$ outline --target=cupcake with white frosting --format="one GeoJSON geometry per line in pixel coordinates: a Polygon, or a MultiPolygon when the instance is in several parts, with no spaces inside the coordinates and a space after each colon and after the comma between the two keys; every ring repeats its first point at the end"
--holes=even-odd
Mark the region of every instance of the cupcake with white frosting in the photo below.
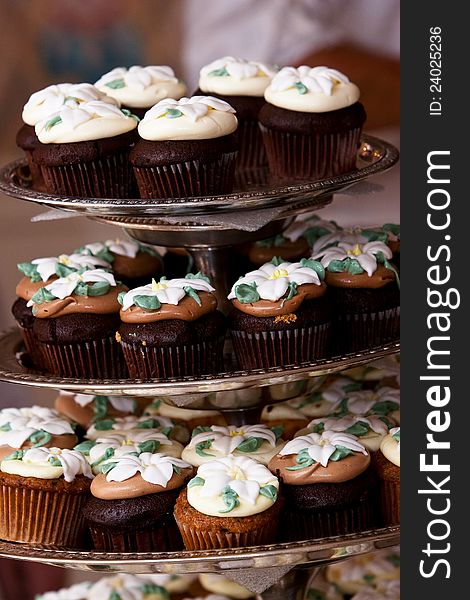
{"type": "Polygon", "coordinates": [[[186,86],[182,80],[176,77],[174,71],[170,66],[162,65],[141,66],[135,65],[129,68],[121,67],[115,68],[101,76],[99,80],[95,82],[95,86],[100,90],[113,98],[120,103],[122,107],[130,110],[140,118],[144,117],[145,112],[161,100],[168,98],[178,99],[186,94],[186,86]]]}
{"type": "Polygon", "coordinates": [[[247,457],[228,456],[205,463],[198,468],[196,475],[178,497],[174,511],[174,515],[182,536],[185,547],[189,550],[229,548],[264,544],[273,542],[276,536],[281,502],[278,497],[279,485],[278,479],[263,465],[247,457]]]}
{"type": "Polygon", "coordinates": [[[33,151],[33,160],[40,166],[46,192],[66,196],[112,198],[127,198],[135,195],[133,175],[128,159],[130,147],[134,142],[138,118],[128,111],[117,106],[101,100],[65,103],[55,112],[46,116],[35,124],[35,131],[40,143],[33,151]]]}
{"type": "Polygon", "coordinates": [[[81,547],[84,531],[84,523],[81,510],[89,495],[90,481],[93,477],[90,467],[83,454],[75,450],[39,447],[25,450],[16,450],[2,460],[0,464],[0,502],[2,507],[2,518],[0,522],[0,538],[4,540],[35,544],[73,548],[81,547]]]}
{"type": "Polygon", "coordinates": [[[239,123],[239,154],[237,160],[237,169],[242,170],[255,168],[267,165],[267,159],[258,122],[258,115],[260,110],[265,103],[264,93],[272,78],[279,71],[276,67],[257,61],[225,56],[206,65],[201,68],[199,78],[199,88],[194,94],[208,94],[222,99],[229,103],[235,109],[239,123]]]}
{"type": "Polygon", "coordinates": [[[356,165],[356,157],[363,125],[366,119],[364,107],[359,101],[360,91],[343,73],[325,66],[311,67],[303,65],[297,68],[290,66],[282,68],[274,77],[265,91],[266,104],[260,111],[259,117],[271,173],[274,177],[282,179],[298,179],[315,180],[330,177],[354,170],[356,165]]]}
{"type": "Polygon", "coordinates": [[[55,407],[58,412],[87,430],[95,421],[100,421],[106,418],[110,418],[131,415],[137,413],[138,408],[138,404],[135,398],[124,396],[114,396],[83,394],[78,394],[61,390],[55,401],[55,407]]]}
{"type": "Polygon", "coordinates": [[[375,454],[374,459],[374,467],[379,476],[381,485],[381,501],[382,511],[384,519],[387,524],[398,524],[400,521],[400,427],[395,427],[390,430],[387,436],[384,437],[380,445],[380,451],[375,454]]]}
{"type": "Polygon", "coordinates": [[[232,189],[236,154],[238,150],[238,142],[235,134],[238,124],[234,109],[225,101],[211,96],[194,96],[190,98],[184,97],[179,100],[169,99],[161,100],[147,112],[137,128],[141,139],[130,152],[130,161],[133,166],[141,197],[162,199],[169,198],[203,196],[230,193],[232,189]]]}
{"type": "Polygon", "coordinates": [[[261,415],[261,422],[271,428],[274,427],[279,428],[282,432],[282,437],[287,440],[292,439],[297,432],[308,425],[308,420],[302,412],[294,407],[289,401],[284,401],[264,406],[261,415]]]}
{"type": "Polygon", "coordinates": [[[290,365],[313,360],[327,356],[329,349],[330,312],[328,303],[325,299],[326,286],[323,282],[324,270],[319,262],[304,259],[296,263],[284,262],[276,257],[256,270],[248,273],[234,284],[228,297],[232,302],[233,308],[229,315],[229,326],[237,359],[242,369],[255,369],[290,365]]]}
{"type": "Polygon", "coordinates": [[[193,468],[186,462],[178,458],[160,453],[144,452],[138,454],[134,453],[129,454],[115,455],[101,462],[101,471],[93,481],[91,489],[92,497],[87,503],[83,512],[96,549],[101,551],[120,552],[168,551],[181,549],[181,539],[173,519],[172,512],[176,498],[186,481],[193,473],[193,468]]]}
{"type": "Polygon", "coordinates": [[[91,585],[92,587],[92,582],[81,582],[65,588],[65,587],[55,591],[50,591],[40,594],[36,594],[34,600],[88,600],[89,596],[88,596],[91,585]]]}
{"type": "Polygon", "coordinates": [[[120,573],[115,575],[107,577],[103,577],[91,585],[87,596],[87,600],[169,600],[170,596],[167,590],[163,587],[151,581],[151,579],[126,573],[120,573]]]}
{"type": "Polygon", "coordinates": [[[96,440],[96,439],[117,433],[143,432],[150,429],[159,431],[170,438],[182,443],[186,443],[189,438],[189,433],[187,429],[172,419],[166,417],[155,415],[143,415],[139,417],[132,415],[124,417],[106,417],[102,419],[98,419],[87,429],[85,437],[90,440],[96,440]]]}

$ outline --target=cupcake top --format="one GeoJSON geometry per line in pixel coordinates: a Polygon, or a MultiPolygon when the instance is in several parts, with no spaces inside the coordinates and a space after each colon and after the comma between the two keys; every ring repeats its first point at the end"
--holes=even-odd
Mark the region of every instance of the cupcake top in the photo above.
{"type": "Polygon", "coordinates": [[[399,236],[400,226],[392,224],[384,224],[383,226],[377,227],[364,227],[358,226],[327,231],[318,238],[313,245],[312,250],[312,254],[316,254],[321,250],[333,246],[337,246],[340,242],[351,244],[364,244],[368,242],[379,241],[386,244],[393,250],[392,246],[393,242],[399,243],[399,236]]]}
{"type": "Polygon", "coordinates": [[[347,76],[336,70],[325,66],[311,67],[303,65],[297,68],[291,66],[283,67],[273,78],[270,84],[265,91],[265,98],[267,102],[281,108],[301,112],[322,113],[337,110],[351,105],[358,101],[360,96],[359,88],[349,80],[347,76]]]}
{"type": "Polygon", "coordinates": [[[361,383],[346,377],[340,376],[334,376],[327,379],[325,383],[317,390],[310,394],[294,398],[288,401],[289,405],[298,410],[307,417],[321,417],[332,414],[344,398],[354,391],[361,390],[361,383]]]}
{"type": "Polygon", "coordinates": [[[82,394],[78,394],[61,390],[55,402],[56,409],[83,426],[87,426],[92,421],[100,420],[108,416],[109,412],[116,413],[134,413],[137,409],[137,403],[135,399],[124,396],[113,396],[82,394]]]}
{"type": "Polygon", "coordinates": [[[38,406],[21,408],[8,408],[0,410],[0,445],[18,449],[27,443],[33,447],[51,445],[56,445],[62,441],[71,447],[76,443],[77,438],[70,422],[61,417],[56,411],[38,406]]]}
{"type": "Polygon", "coordinates": [[[319,259],[326,270],[326,280],[329,285],[340,287],[360,288],[364,287],[376,289],[386,285],[396,279],[399,283],[398,274],[394,266],[389,262],[392,257],[392,252],[389,247],[382,242],[374,241],[363,244],[359,243],[352,244],[340,241],[337,246],[324,248],[312,256],[313,259],[319,259]]]}
{"type": "Polygon", "coordinates": [[[256,270],[248,273],[242,277],[234,284],[228,297],[232,302],[235,308],[250,315],[262,317],[275,317],[282,321],[288,318],[296,320],[295,312],[300,306],[304,300],[316,298],[324,294],[326,287],[322,282],[324,275],[324,270],[321,264],[316,261],[304,259],[296,263],[284,262],[275,257],[271,262],[266,263],[256,270]]]}
{"type": "Polygon", "coordinates": [[[100,473],[103,463],[109,459],[117,459],[130,454],[139,455],[145,452],[150,453],[160,452],[168,456],[180,457],[183,449],[182,445],[175,441],[170,440],[166,435],[157,430],[146,430],[142,429],[123,433],[115,433],[92,440],[84,441],[74,448],[86,455],[92,468],[95,473],[100,473]]]}
{"type": "Polygon", "coordinates": [[[387,386],[382,386],[374,390],[362,390],[352,391],[345,395],[331,412],[331,416],[337,416],[341,417],[349,415],[376,416],[383,420],[385,424],[390,427],[399,420],[400,398],[400,390],[387,386]]]}
{"type": "Polygon", "coordinates": [[[306,416],[299,410],[291,405],[290,401],[286,401],[267,405],[264,406],[261,415],[261,419],[264,421],[291,420],[306,420],[306,416]]]}
{"type": "Polygon", "coordinates": [[[115,433],[121,433],[152,429],[157,429],[166,435],[170,435],[174,425],[170,418],[158,416],[149,416],[145,415],[141,417],[130,415],[123,417],[108,417],[96,420],[94,424],[89,427],[86,433],[86,438],[95,440],[108,434],[108,432],[115,433]]]}
{"type": "Polygon", "coordinates": [[[32,308],[33,315],[38,318],[60,317],[67,314],[84,313],[95,313],[102,314],[117,313],[119,309],[118,294],[127,289],[115,281],[114,275],[102,269],[94,269],[82,272],[73,272],[66,276],[55,280],[51,283],[39,289],[28,302],[27,306],[32,308]]]}
{"type": "Polygon", "coordinates": [[[88,600],[169,600],[170,597],[168,591],[146,578],[124,573],[108,577],[102,578],[92,585],[87,596],[88,600]]]}
{"type": "Polygon", "coordinates": [[[150,494],[162,492],[182,487],[185,481],[193,472],[192,465],[178,458],[160,453],[143,452],[139,455],[131,454],[126,454],[119,457],[115,456],[101,463],[101,473],[96,476],[92,483],[91,492],[95,497],[107,500],[139,497],[150,494]]]}
{"type": "Polygon", "coordinates": [[[63,83],[49,86],[32,94],[23,108],[22,118],[25,123],[32,126],[54,114],[58,113],[64,106],[79,105],[85,102],[96,101],[101,101],[114,106],[119,106],[119,102],[89,83],[72,84],[68,83],[63,83]]]}
{"type": "Polygon", "coordinates": [[[194,466],[198,466],[213,459],[225,457],[229,455],[239,456],[246,455],[266,465],[272,457],[278,452],[284,443],[280,438],[281,431],[275,428],[271,429],[264,424],[236,426],[231,425],[224,427],[214,425],[205,427],[201,426],[193,430],[190,444],[183,449],[182,458],[194,466]]]}
{"type": "Polygon", "coordinates": [[[111,239],[103,242],[99,242],[89,243],[77,249],[75,253],[97,257],[107,262],[113,264],[119,256],[120,257],[131,259],[135,259],[139,253],[143,252],[151,256],[160,258],[159,253],[150,247],[139,243],[133,240],[111,239]]]}
{"type": "Polygon", "coordinates": [[[210,592],[227,596],[232,599],[239,600],[245,600],[254,597],[255,593],[243,586],[222,575],[215,573],[201,573],[199,576],[199,581],[204,588],[210,592]]]}
{"type": "Polygon", "coordinates": [[[117,100],[122,104],[131,108],[149,108],[164,98],[181,98],[186,92],[186,85],[175,76],[173,69],[169,66],[158,66],[152,65],[143,67],[135,65],[129,68],[117,67],[105,74],[95,83],[96,87],[117,100]]]}
{"type": "Polygon", "coordinates": [[[190,98],[184,97],[179,100],[167,99],[160,101],[147,112],[138,127],[138,132],[143,139],[153,141],[213,139],[231,134],[237,129],[238,123],[234,110],[226,101],[210,96],[194,96],[190,98]]]}
{"type": "Polygon", "coordinates": [[[269,462],[269,469],[277,473],[286,484],[293,485],[305,485],[315,483],[338,483],[351,480],[362,473],[370,465],[370,457],[364,446],[359,442],[357,437],[349,434],[330,431],[325,431],[321,434],[313,433],[297,437],[287,443],[275,457],[269,462]]]}
{"type": "Polygon", "coordinates": [[[0,470],[4,472],[22,477],[33,477],[41,479],[57,479],[64,477],[65,481],[69,483],[75,480],[77,475],[83,475],[88,478],[94,478],[85,456],[81,452],[74,450],[62,449],[53,447],[51,448],[33,448],[26,450],[16,450],[1,461],[0,466],[0,470]]]}
{"type": "Polygon", "coordinates": [[[93,584],[90,582],[82,582],[66,588],[62,588],[56,591],[50,591],[43,594],[38,594],[35,596],[35,600],[87,600],[90,588],[93,584]]]}
{"type": "Polygon", "coordinates": [[[400,468],[400,427],[390,429],[389,433],[382,441],[380,445],[380,449],[385,457],[396,466],[400,468]]]}
{"type": "Polygon", "coordinates": [[[34,129],[40,142],[44,144],[56,143],[54,144],[80,142],[113,137],[129,132],[137,127],[138,118],[125,109],[121,109],[116,106],[100,100],[62,105],[60,109],[37,122],[34,129]]]}
{"type": "Polygon", "coordinates": [[[164,418],[173,419],[177,422],[185,422],[202,419],[206,422],[212,422],[218,424],[225,424],[226,422],[221,412],[214,410],[210,410],[190,408],[179,407],[166,401],[164,398],[157,398],[144,409],[144,415],[157,416],[160,418],[164,418]]]}
{"type": "Polygon", "coordinates": [[[204,92],[232,96],[248,96],[263,97],[265,90],[278,70],[277,68],[260,62],[226,56],[210,63],[201,68],[199,80],[199,89],[204,92]]]}
{"type": "Polygon", "coordinates": [[[122,307],[120,312],[121,320],[128,323],[147,323],[171,319],[178,319],[186,321],[194,321],[211,312],[215,311],[217,307],[217,299],[213,293],[215,289],[211,286],[209,279],[200,273],[195,274],[189,274],[184,278],[172,279],[168,280],[163,276],[158,282],[154,279],[151,283],[120,294],[118,300],[122,307]]]}

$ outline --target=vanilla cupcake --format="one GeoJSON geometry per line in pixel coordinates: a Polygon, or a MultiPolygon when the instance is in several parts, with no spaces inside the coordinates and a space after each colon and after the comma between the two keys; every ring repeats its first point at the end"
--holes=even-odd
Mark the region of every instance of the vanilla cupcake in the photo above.
{"type": "Polygon", "coordinates": [[[194,96],[190,98],[185,97],[178,100],[168,99],[160,101],[146,113],[138,128],[141,139],[131,151],[130,161],[133,166],[141,197],[162,199],[169,198],[203,196],[230,193],[232,189],[236,154],[238,150],[238,142],[235,134],[238,124],[234,109],[225,101],[209,96],[194,96]]]}
{"type": "Polygon", "coordinates": [[[330,416],[342,417],[347,416],[375,416],[380,418],[389,428],[400,423],[400,389],[393,388],[389,386],[381,386],[373,390],[354,390],[347,393],[330,412],[330,416]]]}
{"type": "Polygon", "coordinates": [[[297,432],[308,425],[308,420],[302,412],[291,405],[289,401],[286,401],[264,406],[261,415],[261,422],[271,428],[279,428],[282,432],[282,437],[287,440],[292,439],[297,432]]]}
{"type": "Polygon", "coordinates": [[[246,600],[249,598],[253,598],[256,594],[247,588],[223,575],[216,573],[201,573],[199,576],[199,580],[204,589],[214,594],[220,594],[234,600],[246,600]]]}
{"type": "Polygon", "coordinates": [[[311,392],[290,400],[288,403],[292,408],[299,411],[308,419],[322,417],[333,414],[336,409],[340,406],[342,401],[350,394],[361,389],[361,383],[341,375],[329,375],[321,384],[319,388],[317,388],[311,392]]]}
{"type": "Polygon", "coordinates": [[[232,426],[222,427],[215,425],[207,427],[199,427],[193,430],[190,443],[183,449],[182,458],[196,467],[212,460],[230,456],[247,456],[267,466],[270,460],[282,447],[285,443],[281,436],[281,431],[260,424],[256,425],[232,426]]]}
{"type": "Polygon", "coordinates": [[[260,112],[259,117],[271,173],[274,177],[282,179],[321,179],[341,174],[355,169],[357,150],[359,146],[362,129],[366,116],[363,105],[359,102],[360,90],[345,75],[336,70],[324,66],[312,67],[303,65],[297,68],[290,66],[282,68],[273,78],[270,85],[265,90],[266,103],[260,112]]]}
{"type": "Polygon", "coordinates": [[[400,520],[400,427],[391,428],[388,435],[383,438],[380,445],[380,451],[375,454],[374,459],[374,466],[379,476],[381,485],[381,501],[382,511],[384,519],[387,524],[399,524],[400,520]]]}

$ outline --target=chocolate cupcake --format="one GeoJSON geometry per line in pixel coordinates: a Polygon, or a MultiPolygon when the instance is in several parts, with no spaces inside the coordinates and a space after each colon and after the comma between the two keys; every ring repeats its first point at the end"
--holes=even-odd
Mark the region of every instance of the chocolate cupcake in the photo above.
{"type": "Polygon", "coordinates": [[[90,481],[93,476],[85,458],[81,453],[74,450],[54,448],[32,448],[27,450],[18,450],[3,458],[0,464],[0,504],[2,508],[2,518],[0,522],[0,539],[11,541],[48,546],[74,548],[79,548],[83,541],[84,525],[81,509],[89,495],[90,481]]]}
{"type": "Polygon", "coordinates": [[[93,496],[84,507],[83,513],[91,534],[95,549],[108,552],[140,552],[181,550],[182,543],[171,513],[180,489],[193,472],[193,468],[183,460],[158,453],[144,452],[137,456],[132,454],[110,458],[102,463],[101,472],[93,481],[91,491],[93,496]]]}
{"type": "Polygon", "coordinates": [[[47,371],[62,377],[118,379],[126,376],[127,372],[119,344],[115,341],[115,333],[119,324],[119,310],[118,295],[127,289],[116,282],[112,274],[101,269],[94,269],[81,273],[75,272],[60,278],[40,289],[32,297],[26,306],[31,307],[35,319],[33,325],[33,334],[38,343],[43,356],[47,371]]]}
{"type": "Polygon", "coordinates": [[[136,379],[169,378],[189,375],[196,376],[201,374],[216,373],[222,369],[224,335],[226,326],[223,314],[217,310],[217,301],[213,288],[206,277],[199,273],[195,275],[190,274],[184,279],[167,280],[163,278],[148,285],[136,288],[120,295],[119,300],[122,306],[120,313],[121,321],[118,336],[131,377],[136,379]]]}
{"type": "Polygon", "coordinates": [[[325,298],[326,286],[322,281],[324,274],[323,267],[316,261],[303,259],[297,263],[284,262],[276,258],[254,271],[248,273],[234,284],[228,298],[232,300],[233,308],[229,315],[229,327],[237,360],[241,368],[249,370],[294,364],[310,361],[327,356],[329,351],[330,310],[325,298]]]}
{"type": "Polygon", "coordinates": [[[235,133],[238,123],[231,106],[222,100],[208,96],[194,96],[190,98],[162,100],[147,112],[143,120],[139,123],[138,132],[142,139],[135,145],[130,154],[130,161],[133,166],[141,197],[163,199],[167,198],[214,195],[230,193],[232,189],[236,154],[238,150],[238,143],[235,133]]]}
{"type": "Polygon", "coordinates": [[[265,544],[275,542],[279,515],[282,503],[278,498],[279,483],[276,477],[263,465],[249,458],[229,456],[225,458],[213,460],[200,466],[195,477],[189,481],[188,486],[179,494],[174,511],[174,516],[181,533],[185,547],[189,550],[202,550],[239,547],[265,544]]]}
{"type": "Polygon", "coordinates": [[[284,540],[301,540],[335,536],[371,528],[375,525],[374,496],[374,473],[369,469],[370,455],[356,437],[348,434],[325,431],[321,434],[313,433],[298,437],[287,443],[268,465],[269,469],[281,479],[286,502],[281,524],[283,528],[282,535],[284,540]]]}
{"type": "Polygon", "coordinates": [[[382,441],[380,445],[380,451],[375,454],[374,459],[374,467],[378,474],[380,479],[381,491],[381,502],[382,512],[385,522],[390,525],[399,524],[400,520],[400,427],[396,427],[391,429],[389,433],[382,441]]]}
{"type": "Polygon", "coordinates": [[[136,194],[132,170],[128,160],[130,147],[134,143],[138,117],[107,102],[97,101],[65,104],[56,112],[47,116],[36,124],[35,131],[40,143],[33,151],[33,161],[40,166],[46,193],[80,197],[119,198],[129,198],[136,194]]]}
{"type": "Polygon", "coordinates": [[[95,100],[99,100],[114,105],[119,106],[118,102],[88,83],[73,84],[67,83],[48,86],[32,94],[23,108],[22,119],[25,123],[18,132],[16,138],[16,144],[25,152],[28,162],[31,178],[32,188],[38,191],[45,191],[43,178],[40,166],[34,161],[34,150],[40,146],[34,127],[37,123],[62,109],[64,105],[78,104],[95,100]]]}
{"type": "Polygon", "coordinates": [[[297,68],[291,67],[284,67],[275,75],[265,92],[266,103],[258,114],[271,173],[277,179],[322,179],[338,175],[355,169],[357,150],[359,146],[362,127],[366,119],[366,115],[363,105],[358,101],[360,94],[359,89],[343,74],[335,70],[322,66],[311,68],[305,65],[297,68]]]}
{"type": "Polygon", "coordinates": [[[263,63],[227,56],[216,60],[200,69],[199,88],[194,95],[205,94],[220,98],[228,103],[235,109],[239,125],[238,133],[239,139],[239,153],[237,159],[237,170],[242,171],[267,165],[267,160],[261,133],[259,128],[258,119],[259,111],[265,103],[264,96],[265,90],[278,70],[277,68],[263,63]]]}
{"type": "Polygon", "coordinates": [[[58,412],[76,423],[85,429],[91,426],[93,422],[104,419],[135,414],[138,408],[138,403],[134,398],[123,396],[113,396],[82,394],[77,394],[61,390],[55,401],[55,407],[58,412]]]}
{"type": "Polygon", "coordinates": [[[139,243],[133,240],[127,240],[115,239],[102,242],[89,243],[77,249],[76,253],[94,256],[102,259],[110,263],[115,278],[130,288],[137,287],[148,282],[151,278],[161,276],[163,271],[163,260],[159,253],[152,247],[139,243]]]}
{"type": "Polygon", "coordinates": [[[255,425],[233,426],[222,427],[215,425],[207,427],[199,427],[193,430],[190,443],[183,449],[182,458],[192,465],[197,467],[212,460],[222,458],[230,455],[237,456],[246,456],[266,465],[274,455],[278,453],[285,443],[281,436],[281,430],[269,428],[263,424],[255,425]]]}
{"type": "Polygon", "coordinates": [[[145,112],[161,100],[167,98],[178,99],[185,95],[186,89],[184,82],[177,78],[172,68],[168,66],[151,66],[131,66],[130,68],[120,67],[115,68],[103,75],[95,84],[98,89],[112,97],[121,104],[122,108],[129,110],[140,118],[144,118],[145,112]]]}
{"type": "Polygon", "coordinates": [[[391,261],[392,255],[390,248],[381,242],[375,241],[364,244],[358,243],[353,244],[341,242],[336,246],[325,248],[311,257],[320,260],[325,269],[325,280],[328,286],[329,298],[334,310],[333,330],[337,353],[355,352],[397,340],[400,332],[400,295],[398,273],[391,261]]]}

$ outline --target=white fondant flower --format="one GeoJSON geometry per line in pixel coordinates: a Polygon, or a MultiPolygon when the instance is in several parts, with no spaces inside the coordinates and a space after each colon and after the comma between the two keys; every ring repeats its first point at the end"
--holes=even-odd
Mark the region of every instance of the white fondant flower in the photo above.
{"type": "Polygon", "coordinates": [[[154,281],[150,284],[133,289],[126,293],[122,299],[122,310],[128,310],[134,303],[135,296],[143,296],[156,297],[161,304],[166,304],[177,305],[182,298],[186,296],[185,287],[192,287],[195,291],[212,292],[216,290],[207,282],[203,279],[196,278],[192,279],[188,278],[177,278],[168,280],[163,279],[158,283],[154,281]]]}
{"type": "Polygon", "coordinates": [[[389,431],[387,426],[379,417],[371,416],[366,417],[361,415],[350,415],[342,417],[332,417],[316,418],[309,423],[307,427],[310,429],[323,422],[324,429],[336,432],[343,432],[352,427],[359,422],[365,423],[372,431],[381,435],[386,435],[389,431]]]}
{"type": "Polygon", "coordinates": [[[356,260],[369,277],[377,270],[377,260],[376,255],[381,251],[386,259],[392,259],[392,253],[390,248],[383,243],[378,241],[374,241],[362,245],[358,243],[354,244],[349,244],[341,241],[337,246],[325,248],[311,257],[319,260],[326,269],[332,261],[341,261],[347,258],[351,258],[356,260]]]}
{"type": "Polygon", "coordinates": [[[69,587],[60,589],[56,591],[52,591],[36,596],[36,600],[87,600],[89,591],[92,584],[91,582],[82,582],[69,587]]]}
{"type": "Polygon", "coordinates": [[[47,281],[52,276],[56,274],[56,265],[61,264],[73,269],[96,269],[97,267],[108,268],[112,266],[105,261],[97,257],[78,254],[65,255],[64,254],[57,257],[52,257],[40,258],[32,260],[31,264],[36,265],[37,271],[43,281],[47,281]]]}
{"type": "Polygon", "coordinates": [[[330,431],[324,431],[322,434],[312,433],[295,438],[287,443],[280,451],[280,455],[297,454],[303,450],[306,449],[310,457],[315,461],[326,467],[330,458],[336,450],[338,446],[342,446],[354,452],[359,452],[365,455],[368,454],[363,445],[359,443],[357,437],[349,434],[330,431]]]}
{"type": "Polygon", "coordinates": [[[28,440],[30,436],[39,431],[44,431],[52,435],[74,434],[71,424],[56,412],[46,408],[36,406],[31,408],[9,409],[4,409],[0,414],[0,427],[8,429],[6,432],[0,431],[0,444],[9,446],[13,448],[21,448],[24,443],[28,440]]]}
{"type": "Polygon", "coordinates": [[[254,77],[272,77],[276,74],[277,70],[273,67],[257,61],[249,61],[244,59],[225,56],[225,57],[218,59],[203,67],[200,71],[200,76],[209,76],[213,72],[225,69],[228,75],[240,80],[242,79],[254,77]]]}
{"type": "Polygon", "coordinates": [[[88,600],[109,600],[118,597],[122,600],[143,600],[145,596],[144,593],[146,581],[145,579],[129,574],[120,573],[114,576],[102,578],[92,585],[89,591],[88,600]]]}
{"type": "Polygon", "coordinates": [[[271,87],[273,91],[283,91],[295,87],[300,84],[305,87],[308,91],[327,95],[331,95],[335,84],[342,83],[349,83],[349,79],[337,70],[322,66],[312,68],[304,65],[297,68],[289,66],[281,69],[273,78],[271,82],[271,87]]]}
{"type": "Polygon", "coordinates": [[[210,431],[197,434],[191,439],[190,446],[193,447],[202,442],[208,440],[213,440],[210,447],[226,456],[230,454],[237,449],[237,447],[245,441],[254,438],[261,438],[269,443],[273,448],[276,443],[276,437],[272,430],[264,425],[240,426],[231,426],[225,427],[213,425],[210,431]]]}
{"type": "MultiPolygon", "coordinates": [[[[91,283],[102,282],[107,283],[111,286],[116,286],[116,282],[113,274],[100,269],[93,269],[82,273],[74,272],[67,276],[56,280],[43,288],[48,291],[56,298],[63,299],[71,295],[80,282],[87,283],[91,283]]],[[[27,304],[28,307],[34,305],[34,301],[30,300],[27,304]]]]}
{"type": "MultiPolygon", "coordinates": [[[[136,404],[134,399],[123,396],[103,396],[109,403],[114,409],[120,412],[134,412],[136,404]]],[[[74,400],[80,407],[85,407],[91,403],[96,399],[96,395],[84,394],[74,394],[74,400]]]]}
{"type": "Polygon", "coordinates": [[[194,96],[190,98],[184,97],[178,100],[169,98],[162,100],[153,106],[145,115],[143,121],[153,118],[157,118],[162,117],[168,113],[168,111],[176,110],[188,117],[191,121],[195,122],[199,119],[207,115],[210,109],[225,112],[235,113],[235,111],[227,102],[211,96],[194,96]]]}
{"type": "Polygon", "coordinates": [[[62,468],[65,481],[72,482],[79,473],[89,478],[93,478],[90,467],[83,454],[79,451],[73,450],[54,448],[32,448],[25,452],[22,459],[24,463],[45,463],[52,459],[59,462],[62,468]]]}
{"type": "Polygon", "coordinates": [[[35,405],[30,407],[14,408],[13,407],[0,410],[0,427],[10,423],[16,419],[24,419],[37,418],[43,420],[48,420],[56,418],[60,416],[56,410],[41,406],[35,405]]]}
{"type": "Polygon", "coordinates": [[[173,474],[173,466],[180,468],[192,468],[189,464],[183,460],[158,453],[145,452],[140,454],[139,456],[125,455],[117,459],[112,458],[103,462],[103,466],[110,463],[117,463],[106,475],[107,481],[123,481],[129,479],[138,473],[147,482],[165,487],[173,474]]]}
{"type": "Polygon", "coordinates": [[[299,215],[287,229],[282,234],[282,236],[292,242],[296,242],[308,229],[313,228],[324,229],[331,232],[338,231],[338,227],[334,222],[320,219],[318,216],[309,214],[305,215],[299,215]]]}
{"type": "Polygon", "coordinates": [[[158,423],[157,427],[166,428],[172,428],[174,425],[171,419],[157,415],[137,417],[137,416],[130,415],[123,417],[117,417],[110,419],[105,418],[105,422],[110,424],[109,429],[97,429],[96,425],[92,425],[87,431],[87,437],[97,437],[97,434],[105,431],[128,432],[135,430],[142,430],[141,425],[151,419],[157,423],[158,423]]]}
{"type": "Polygon", "coordinates": [[[98,242],[86,244],[83,248],[83,252],[89,253],[92,255],[97,255],[103,251],[108,250],[114,254],[131,258],[135,258],[140,250],[140,244],[130,240],[124,240],[116,239],[114,240],[107,240],[104,242],[98,242]]]}
{"type": "Polygon", "coordinates": [[[399,452],[400,450],[400,427],[396,427],[391,429],[390,428],[389,434],[394,438],[397,443],[397,447],[399,452]]]}
{"type": "Polygon", "coordinates": [[[354,245],[359,244],[365,244],[368,242],[368,238],[361,234],[362,228],[350,228],[346,229],[333,231],[320,237],[313,246],[312,251],[312,256],[318,253],[322,250],[328,247],[335,246],[339,243],[345,243],[354,245]]]}
{"type": "Polygon", "coordinates": [[[204,482],[200,493],[201,497],[212,497],[222,495],[223,489],[227,486],[237,493],[241,499],[251,504],[255,504],[258,497],[260,488],[269,484],[274,485],[277,489],[278,485],[277,478],[263,465],[248,457],[239,457],[229,456],[224,458],[212,460],[200,466],[197,472],[197,476],[202,478],[204,482]]]}
{"type": "Polygon", "coordinates": [[[296,408],[302,409],[304,405],[317,404],[324,402],[330,405],[326,413],[333,412],[345,397],[349,395],[346,391],[348,386],[355,383],[353,380],[345,377],[340,377],[335,379],[320,390],[313,393],[307,398],[293,399],[288,401],[296,408]]]}
{"type": "Polygon", "coordinates": [[[130,69],[119,67],[115,68],[101,77],[94,85],[101,87],[120,79],[124,81],[125,86],[133,87],[137,89],[142,90],[158,81],[164,81],[173,83],[177,83],[177,79],[172,68],[168,66],[154,66],[152,65],[143,67],[136,65],[129,68],[130,69]]]}
{"type": "Polygon", "coordinates": [[[313,269],[306,267],[302,267],[300,262],[294,263],[284,262],[276,266],[271,262],[263,264],[259,269],[248,273],[234,284],[227,299],[232,299],[236,298],[235,290],[239,285],[256,283],[256,290],[262,300],[278,301],[287,292],[290,283],[296,283],[297,285],[308,284],[322,285],[318,275],[313,269]]]}
{"type": "Polygon", "coordinates": [[[347,408],[350,413],[357,415],[364,415],[371,411],[376,403],[389,402],[393,402],[400,405],[400,390],[388,386],[384,386],[374,391],[372,390],[360,390],[351,392],[347,394],[347,408]]]}
{"type": "Polygon", "coordinates": [[[143,429],[141,430],[135,430],[125,433],[114,433],[104,437],[97,438],[96,443],[89,451],[90,463],[94,463],[101,459],[106,453],[106,451],[110,449],[114,450],[113,459],[132,453],[142,454],[142,452],[138,446],[148,441],[159,442],[161,446],[168,446],[174,444],[167,436],[160,432],[153,430],[143,429]]]}

